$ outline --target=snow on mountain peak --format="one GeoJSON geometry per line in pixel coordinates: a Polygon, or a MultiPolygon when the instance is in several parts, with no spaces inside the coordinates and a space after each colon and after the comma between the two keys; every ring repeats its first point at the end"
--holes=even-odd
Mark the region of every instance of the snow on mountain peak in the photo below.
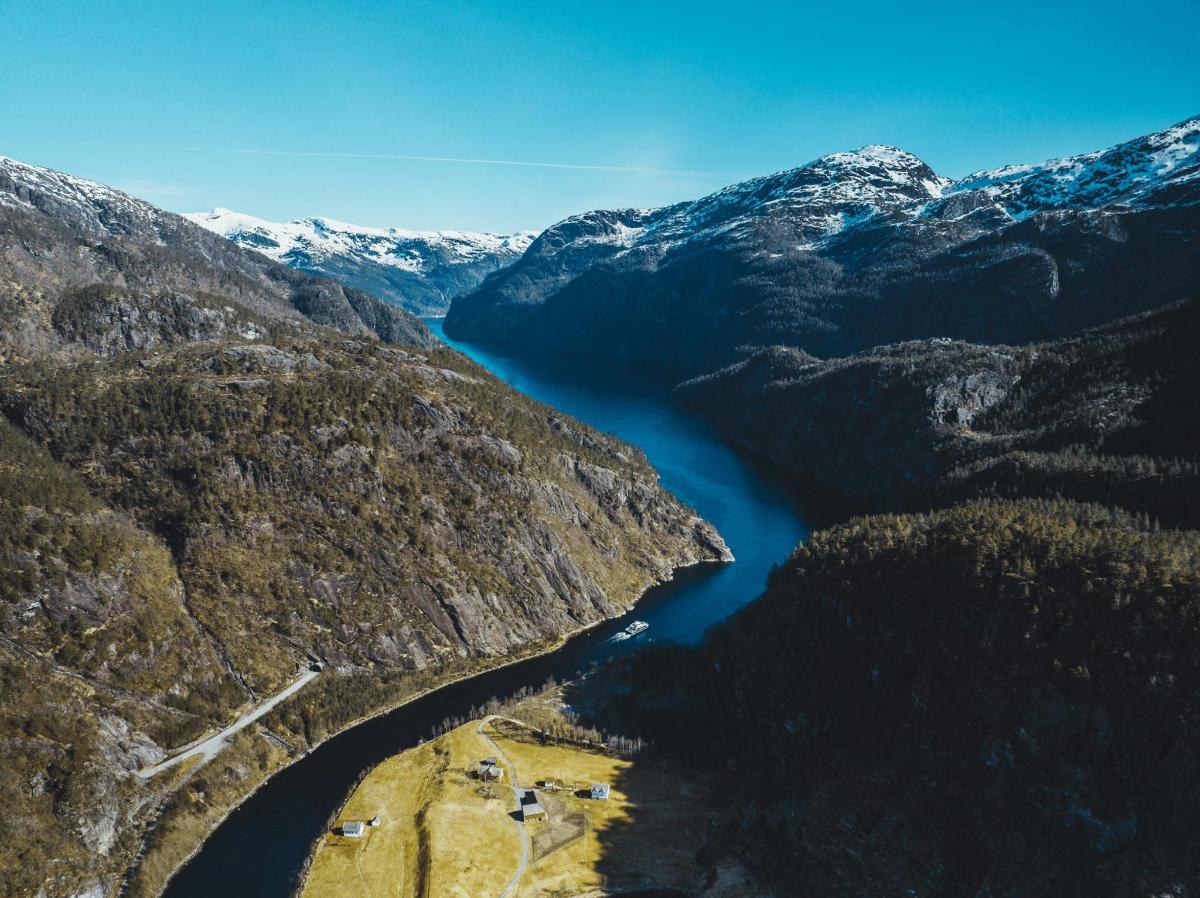
{"type": "Polygon", "coordinates": [[[532,232],[518,232],[506,235],[460,231],[416,231],[391,228],[362,226],[322,217],[312,217],[283,222],[276,222],[218,207],[207,213],[187,213],[184,217],[216,233],[252,247],[276,260],[291,263],[301,256],[312,265],[333,257],[351,255],[370,260],[374,264],[389,266],[416,273],[423,271],[431,253],[437,253],[444,264],[467,263],[484,254],[505,253],[519,256],[535,236],[532,232]]]}
{"type": "Polygon", "coordinates": [[[123,216],[157,227],[159,212],[156,208],[121,191],[98,182],[6,157],[0,155],[0,179],[9,181],[13,188],[4,192],[7,202],[26,203],[24,195],[29,192],[37,193],[43,202],[50,202],[71,210],[79,227],[96,232],[108,232],[109,220],[123,216]]]}
{"type": "MultiPolygon", "coordinates": [[[[1097,208],[1108,205],[1140,206],[1182,202],[1175,188],[1195,179],[1200,170],[1200,119],[1199,115],[1166,129],[1102,150],[1048,161],[1038,164],[1013,165],[973,173],[953,184],[948,192],[983,190],[1017,219],[1054,207],[1097,208]]],[[[1200,194],[1193,192],[1182,204],[1200,203],[1200,194]]]]}
{"type": "Polygon", "coordinates": [[[443,313],[452,297],[475,286],[485,275],[518,259],[537,235],[529,231],[503,235],[462,231],[416,231],[387,227],[366,227],[324,217],[311,217],[278,223],[220,207],[205,213],[189,213],[183,217],[242,246],[253,249],[277,261],[299,269],[332,277],[379,295],[417,314],[443,313]]]}

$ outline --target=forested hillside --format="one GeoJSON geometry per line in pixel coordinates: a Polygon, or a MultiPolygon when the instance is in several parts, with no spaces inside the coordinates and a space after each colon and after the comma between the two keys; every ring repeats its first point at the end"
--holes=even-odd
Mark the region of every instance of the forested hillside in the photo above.
{"type": "MultiPolygon", "coordinates": [[[[0,773],[21,803],[7,805],[3,894],[17,896],[47,881],[47,895],[73,894],[93,876],[106,883],[127,863],[164,782],[139,787],[129,774],[232,716],[235,710],[280,688],[315,657],[333,666],[300,696],[280,733],[287,744],[306,745],[424,685],[543,645],[622,610],[678,565],[728,557],[719,535],[662,491],[640,452],[522,397],[449,349],[421,355],[369,341],[327,337],[258,343],[203,343],[70,365],[35,363],[7,371],[0,396],[4,416],[1,564],[6,761],[0,773]],[[74,858],[71,870],[51,874],[50,858],[74,858]]],[[[281,759],[251,756],[238,771],[218,773],[211,787],[234,795],[261,779],[281,759]]]]}
{"type": "Polygon", "coordinates": [[[799,478],[819,481],[877,508],[924,507],[974,496],[1061,496],[1118,505],[1168,525],[1200,526],[1200,401],[1196,389],[1200,376],[1195,348],[1200,337],[1200,301],[1192,300],[1058,341],[1018,347],[942,341],[921,341],[881,347],[847,358],[819,360],[795,349],[774,348],[715,374],[682,384],[679,398],[713,418],[730,439],[774,461],[799,478]]]}
{"type": "Polygon", "coordinates": [[[634,667],[626,712],[666,750],[716,773],[727,826],[711,835],[706,851],[740,854],[788,895],[1047,895],[1110,896],[1191,894],[1200,883],[1198,863],[1200,764],[1193,733],[1200,721],[1200,540],[1195,532],[1148,532],[1133,517],[1094,506],[1058,501],[982,501],[926,515],[868,517],[816,535],[772,576],[764,597],[715,630],[699,650],[665,649],[644,654],[634,667]]]}

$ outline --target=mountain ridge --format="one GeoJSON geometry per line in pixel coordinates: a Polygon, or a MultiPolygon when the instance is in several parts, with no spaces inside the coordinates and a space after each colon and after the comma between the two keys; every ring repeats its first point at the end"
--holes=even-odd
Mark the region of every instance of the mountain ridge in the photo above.
{"type": "Polygon", "coordinates": [[[373,293],[413,313],[423,315],[444,313],[453,297],[478,285],[486,276],[518,259],[536,235],[523,231],[506,234],[450,230],[426,231],[360,226],[323,217],[311,217],[276,222],[218,207],[206,213],[184,213],[183,217],[242,246],[297,269],[334,278],[373,293]]]}
{"type": "Polygon", "coordinates": [[[626,359],[668,358],[693,376],[729,363],[753,349],[784,342],[823,356],[843,355],[883,343],[939,336],[1020,343],[1051,338],[1183,298],[1183,286],[1200,273],[1200,116],[1164,130],[1100,151],[1053,162],[976,173],[958,181],[943,178],[910,153],[882,145],[822,157],[806,165],[736,184],[694,201],[648,210],[600,210],[571,217],[542,232],[519,261],[452,303],[445,329],[453,337],[604,353],[626,359]]]}
{"type": "Polygon", "coordinates": [[[225,335],[264,336],[274,327],[305,333],[323,327],[428,349],[437,342],[421,320],[361,290],[297,271],[240,248],[189,221],[103,184],[0,156],[0,356],[17,362],[48,353],[90,351],[102,354],[225,335]]]}
{"type": "Polygon", "coordinates": [[[882,346],[848,357],[822,360],[790,347],[773,347],[714,373],[679,384],[676,396],[714,421],[727,438],[782,467],[796,477],[839,490],[875,510],[924,508],[981,495],[1044,498],[1056,496],[1115,505],[1168,526],[1200,527],[1194,510],[1200,500],[1200,433],[1194,425],[1199,404],[1192,388],[1198,375],[1194,347],[1200,331],[1200,297],[1050,342],[1019,346],[930,339],[882,346]]]}

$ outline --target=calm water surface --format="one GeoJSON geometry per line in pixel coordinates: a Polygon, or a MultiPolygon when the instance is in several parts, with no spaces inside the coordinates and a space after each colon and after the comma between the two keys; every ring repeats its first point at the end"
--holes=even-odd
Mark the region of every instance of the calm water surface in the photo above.
{"type": "MultiPolygon", "coordinates": [[[[563,678],[612,653],[632,651],[649,639],[694,642],[710,627],[759,594],[771,565],[782,561],[808,531],[808,522],[818,514],[815,503],[799,501],[773,473],[735,453],[703,422],[670,402],[671,375],[646,369],[618,370],[589,359],[547,356],[525,359],[503,351],[446,339],[451,344],[524,393],[643,448],[665,486],[718,528],[738,560],[732,565],[706,565],[679,572],[675,580],[650,591],[626,619],[605,624],[574,639],[557,652],[452,685],[337,736],[275,777],[224,822],[166,891],[169,898],[289,898],[310,845],[361,770],[417,742],[445,717],[460,714],[490,698],[542,683],[550,675],[563,678]],[[643,636],[616,645],[610,635],[636,616],[652,624],[643,636]]],[[[443,339],[440,318],[427,323],[443,339]]]]}

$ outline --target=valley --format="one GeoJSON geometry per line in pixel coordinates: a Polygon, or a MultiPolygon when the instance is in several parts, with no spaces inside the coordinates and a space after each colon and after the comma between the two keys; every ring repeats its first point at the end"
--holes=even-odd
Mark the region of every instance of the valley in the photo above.
{"type": "MultiPolygon", "coordinates": [[[[705,780],[667,765],[627,758],[602,747],[564,736],[555,737],[522,721],[524,702],[504,714],[471,721],[435,739],[380,763],[356,788],[317,843],[300,894],[304,898],[387,895],[408,898],[422,895],[537,896],[661,890],[669,894],[686,894],[703,879],[705,870],[697,861],[697,846],[704,844],[709,796],[705,780]],[[525,817],[513,795],[533,790],[547,816],[525,817]],[[496,757],[504,770],[498,782],[480,781],[475,768],[486,757],[496,757]],[[347,820],[379,820],[360,837],[348,837],[341,832],[347,820]],[[589,795],[593,784],[611,785],[606,798],[589,795]]],[[[720,887],[706,891],[712,898],[735,898],[747,884],[744,874],[730,866],[720,887]]]]}
{"type": "Polygon", "coordinates": [[[571,216],[539,234],[369,229],[317,217],[279,224],[227,211],[178,216],[99,183],[0,156],[0,741],[4,746],[0,895],[58,898],[335,895],[771,894],[1190,895],[1200,772],[1194,748],[1200,596],[1196,366],[1200,118],[1099,151],[947,179],[907,151],[875,144],[660,208],[603,210],[571,216]],[[535,809],[508,807],[533,780],[553,780],[535,809]],[[471,768],[493,752],[511,777],[502,787],[471,768]]]}
{"type": "MultiPolygon", "coordinates": [[[[772,470],[756,464],[730,449],[709,424],[683,410],[672,400],[670,372],[628,372],[580,365],[575,355],[510,355],[492,347],[451,342],[510,386],[642,447],[662,479],[663,486],[699,512],[723,535],[737,561],[729,565],[703,565],[677,571],[671,581],[647,591],[632,614],[574,637],[557,650],[449,684],[329,739],[266,782],[213,832],[194,859],[180,870],[165,892],[167,898],[203,898],[214,889],[288,898],[312,845],[361,772],[426,738],[444,718],[461,715],[493,698],[540,686],[548,677],[568,678],[598,662],[628,656],[643,646],[646,639],[697,643],[708,629],[759,594],[770,568],[808,534],[812,523],[837,519],[840,507],[798,500],[772,470]],[[637,639],[615,644],[610,637],[635,617],[651,624],[648,632],[637,639]]],[[[439,334],[440,320],[426,322],[439,334]]]]}
{"type": "Polygon", "coordinates": [[[666,491],[639,450],[520,395],[433,337],[421,321],[363,292],[293,271],[109,187],[36,167],[0,159],[0,336],[6,359],[0,382],[0,596],[5,795],[13,799],[4,839],[2,893],[155,895],[220,821],[277,772],[347,727],[447,683],[553,648],[567,636],[621,614],[650,587],[686,567],[730,558],[720,534],[666,491]],[[319,659],[326,671],[241,731],[214,757],[208,751],[146,780],[137,773],[248,714],[319,659]]]}

